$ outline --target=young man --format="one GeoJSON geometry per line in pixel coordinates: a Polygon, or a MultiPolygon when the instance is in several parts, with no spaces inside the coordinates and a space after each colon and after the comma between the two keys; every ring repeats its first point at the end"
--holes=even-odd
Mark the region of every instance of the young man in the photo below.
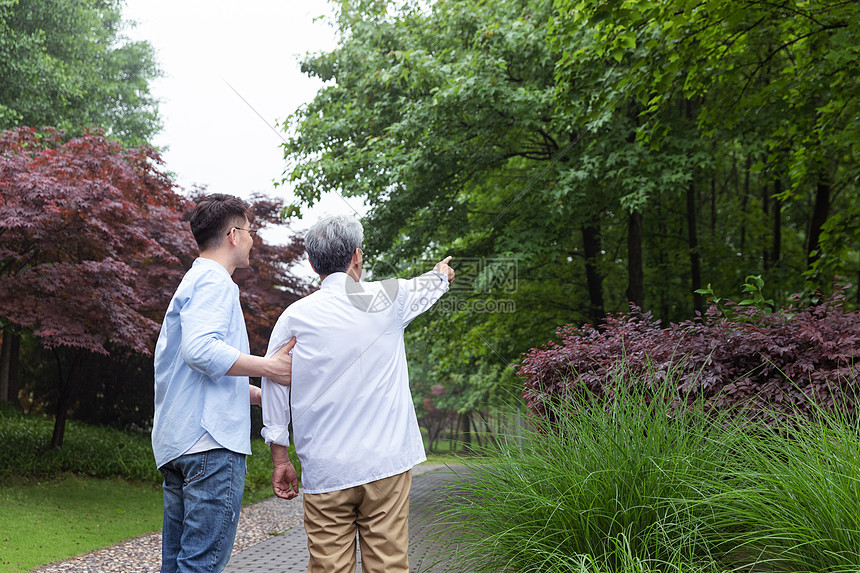
{"type": "Polygon", "coordinates": [[[433,270],[411,280],[395,279],[371,283],[360,282],[363,258],[361,248],[363,229],[357,220],[344,216],[321,219],[309,230],[304,240],[310,263],[323,280],[319,290],[288,307],[275,325],[269,345],[270,354],[295,337],[291,398],[287,389],[263,378],[263,434],[270,446],[274,465],[272,482],[275,495],[288,499],[298,495],[297,477],[288,455],[288,425],[292,423],[297,453],[301,461],[305,520],[310,558],[308,573],[354,573],[356,566],[356,531],[361,549],[362,570],[366,573],[408,573],[408,514],[412,466],[426,459],[410,392],[403,336],[409,322],[430,307],[446,292],[455,275],[445,258],[433,270]]]}
{"type": "Polygon", "coordinates": [[[197,203],[190,220],[191,229],[199,248],[199,256],[182,280],[169,305],[155,349],[155,407],[152,442],[156,463],[164,478],[164,510],[161,573],[221,572],[231,555],[241,505],[246,469],[245,458],[250,452],[250,404],[260,405],[260,389],[250,384],[247,376],[265,376],[279,384],[289,384],[291,371],[290,344],[267,358],[250,355],[248,338],[237,285],[230,279],[235,269],[248,267],[254,233],[248,218],[249,205],[237,197],[213,193],[197,203]]]}

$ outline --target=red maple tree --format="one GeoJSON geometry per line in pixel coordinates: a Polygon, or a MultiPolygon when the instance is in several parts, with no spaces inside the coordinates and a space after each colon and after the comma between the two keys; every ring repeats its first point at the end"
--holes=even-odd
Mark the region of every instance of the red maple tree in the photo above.
{"type": "MultiPolygon", "coordinates": [[[[193,203],[175,191],[175,185],[162,170],[160,156],[152,147],[126,148],[97,129],[67,141],[61,132],[51,129],[20,128],[0,132],[0,327],[29,332],[54,354],[57,363],[56,420],[51,446],[61,445],[68,411],[82,380],[87,360],[95,354],[106,355],[118,349],[151,356],[164,311],[181,277],[196,257],[197,249],[185,217],[193,203]]],[[[253,273],[242,279],[246,314],[253,347],[263,349],[279,312],[306,292],[306,285],[290,273],[288,265],[300,256],[299,243],[286,246],[264,245],[258,237],[253,273]]],[[[258,198],[253,205],[260,225],[278,222],[279,202],[258,198]]]]}
{"type": "Polygon", "coordinates": [[[152,313],[163,306],[167,290],[176,285],[183,270],[182,260],[194,257],[194,242],[187,225],[182,220],[188,201],[174,191],[174,185],[160,169],[160,159],[154,148],[126,148],[95,130],[65,142],[61,132],[51,129],[18,128],[0,133],[0,315],[4,322],[32,333],[46,348],[56,351],[58,370],[55,429],[50,446],[62,444],[67,410],[79,380],[80,371],[89,353],[107,354],[108,343],[148,355],[159,327],[152,313]],[[69,361],[60,360],[59,348],[77,349],[69,361]]]}
{"type": "MultiPolygon", "coordinates": [[[[300,258],[304,251],[303,242],[300,237],[294,237],[288,245],[276,245],[265,243],[257,234],[251,257],[251,267],[247,269],[237,269],[234,275],[234,280],[240,287],[242,305],[246,320],[252,353],[261,355],[266,351],[271,330],[285,307],[309,293],[309,282],[293,273],[291,268],[300,258]]],[[[254,215],[252,226],[259,229],[283,223],[280,215],[284,206],[282,201],[258,194],[251,197],[252,209],[254,215]]]]}

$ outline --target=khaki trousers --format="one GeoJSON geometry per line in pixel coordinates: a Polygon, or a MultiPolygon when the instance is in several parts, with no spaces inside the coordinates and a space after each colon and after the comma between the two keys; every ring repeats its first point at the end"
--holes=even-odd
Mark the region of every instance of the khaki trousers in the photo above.
{"type": "Polygon", "coordinates": [[[303,498],[305,527],[308,538],[309,560],[308,573],[356,573],[356,533],[358,533],[363,573],[409,573],[408,556],[408,531],[409,497],[413,472],[409,470],[401,474],[342,490],[318,494],[305,494],[303,498]]]}

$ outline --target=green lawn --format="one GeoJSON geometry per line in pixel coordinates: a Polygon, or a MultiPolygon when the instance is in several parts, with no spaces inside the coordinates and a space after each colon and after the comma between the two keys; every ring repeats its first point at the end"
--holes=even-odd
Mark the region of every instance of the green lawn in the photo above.
{"type": "MultiPolygon", "coordinates": [[[[159,473],[155,470],[148,434],[141,432],[124,432],[108,428],[94,427],[70,421],[63,446],[53,450],[47,448],[53,421],[46,417],[28,416],[0,402],[0,572],[25,572],[39,566],[112,545],[124,540],[160,530],[163,505],[159,473]]],[[[244,503],[249,504],[271,496],[271,461],[267,446],[260,438],[252,441],[253,455],[248,458],[244,503]]],[[[456,456],[428,454],[428,464],[458,464],[459,460],[456,456]]]]}
{"type": "MultiPolygon", "coordinates": [[[[91,478],[67,474],[58,479],[27,483],[17,480],[14,485],[0,484],[0,572],[27,572],[36,567],[109,546],[131,538],[160,530],[162,515],[162,495],[160,486],[150,483],[133,483],[118,479],[91,478]]],[[[245,504],[252,503],[271,496],[271,486],[262,482],[262,475],[255,480],[256,485],[245,493],[245,504]]],[[[249,459],[249,471],[258,474],[270,472],[271,463],[261,452],[249,459]]],[[[451,456],[430,455],[427,463],[440,464],[457,464],[460,460],[451,456]]]]}
{"type": "Polygon", "coordinates": [[[150,484],[132,484],[119,479],[107,480],[68,475],[60,479],[26,485],[0,486],[0,511],[3,517],[0,527],[0,572],[26,572],[38,566],[111,545],[161,528],[162,498],[160,489],[150,484]]]}

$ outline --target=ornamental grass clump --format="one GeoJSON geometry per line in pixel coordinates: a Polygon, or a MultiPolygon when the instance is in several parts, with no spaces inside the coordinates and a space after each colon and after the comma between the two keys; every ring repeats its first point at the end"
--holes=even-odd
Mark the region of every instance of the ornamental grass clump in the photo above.
{"type": "MultiPolygon", "coordinates": [[[[643,392],[644,386],[616,385],[610,397],[579,392],[565,400],[544,401],[544,416],[533,418],[521,434],[502,440],[488,462],[473,465],[450,490],[443,516],[451,541],[446,551],[455,555],[458,569],[475,573],[582,572],[596,573],[766,571],[837,573],[860,570],[860,420],[848,394],[833,407],[813,406],[786,417],[783,405],[760,417],[771,422],[754,426],[746,415],[701,409],[702,399],[673,400],[671,375],[666,386],[643,392]]],[[[840,381],[841,387],[853,386],[856,381],[840,381]]]]}
{"type": "Polygon", "coordinates": [[[461,570],[479,573],[579,571],[668,572],[766,571],[823,572],[860,571],[860,420],[857,359],[860,355],[860,311],[851,310],[842,291],[817,304],[772,310],[727,303],[690,322],[666,326],[634,308],[628,315],[609,316],[600,327],[561,328],[558,341],[528,351],[519,369],[532,426],[500,443],[491,463],[475,466],[454,489],[445,516],[461,570]]]}
{"type": "Polygon", "coordinates": [[[769,426],[746,434],[742,446],[743,455],[724,471],[732,476],[731,487],[711,481],[724,490],[709,501],[712,509],[739,533],[730,541],[737,549],[727,560],[739,566],[749,562],[754,555],[759,564],[768,563],[775,571],[844,572],[860,570],[860,420],[850,409],[843,407],[828,409],[816,407],[811,418],[806,412],[796,415],[778,426],[769,426]]]}
{"type": "Polygon", "coordinates": [[[713,476],[735,461],[743,435],[730,424],[704,416],[691,399],[692,407],[679,409],[670,398],[669,384],[647,392],[620,385],[611,399],[603,400],[582,391],[564,401],[545,402],[545,417],[533,419],[534,424],[521,435],[504,439],[489,462],[472,466],[468,474],[451,490],[450,508],[444,512],[461,570],[477,573],[589,571],[718,571],[707,540],[717,523],[712,506],[702,502],[723,491],[714,487],[713,476]]]}

